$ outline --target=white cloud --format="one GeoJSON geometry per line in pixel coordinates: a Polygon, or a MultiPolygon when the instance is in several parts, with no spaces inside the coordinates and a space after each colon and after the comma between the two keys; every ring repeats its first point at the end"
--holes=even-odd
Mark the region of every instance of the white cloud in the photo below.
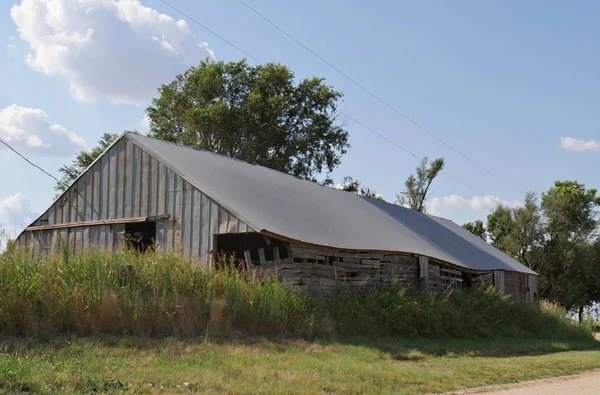
{"type": "Polygon", "coordinates": [[[142,131],[146,132],[149,130],[150,126],[150,118],[146,115],[139,121],[139,125],[142,130],[142,131]]]}
{"type": "Polygon", "coordinates": [[[0,200],[0,227],[9,233],[13,233],[18,229],[22,229],[33,221],[38,216],[31,209],[31,201],[21,193],[17,193],[0,200]]]}
{"type": "MultiPolygon", "coordinates": [[[[68,155],[81,149],[85,148],[85,140],[80,136],[74,133],[68,131],[60,125],[49,121],[47,115],[43,110],[18,106],[14,104],[0,110],[0,137],[15,149],[22,153],[29,153],[47,155],[68,155]]],[[[4,149],[3,145],[0,149],[4,149]]]]}
{"type": "Polygon", "coordinates": [[[78,100],[87,101],[106,98],[118,103],[146,104],[155,95],[160,84],[169,82],[178,74],[207,56],[214,57],[206,42],[197,43],[185,21],[174,19],[151,8],[144,6],[137,0],[22,0],[20,4],[13,5],[11,15],[21,39],[29,45],[31,52],[27,54],[25,60],[30,67],[47,75],[58,75],[68,81],[72,95],[78,100]]]}
{"type": "Polygon", "coordinates": [[[487,195],[485,196],[475,196],[469,199],[455,194],[452,194],[441,198],[435,197],[427,201],[426,207],[428,214],[437,215],[447,217],[467,216],[475,214],[482,215],[487,215],[491,210],[495,209],[500,202],[505,205],[513,207],[522,205],[522,202],[516,201],[511,202],[503,200],[496,196],[487,195]]]}
{"type": "Polygon", "coordinates": [[[587,140],[569,137],[560,137],[561,142],[560,147],[563,149],[570,151],[600,151],[600,141],[591,140],[587,140]]]}

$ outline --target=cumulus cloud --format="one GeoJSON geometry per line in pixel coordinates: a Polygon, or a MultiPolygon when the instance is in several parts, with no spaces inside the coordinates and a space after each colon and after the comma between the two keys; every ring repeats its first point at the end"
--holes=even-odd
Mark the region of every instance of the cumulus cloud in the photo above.
{"type": "MultiPolygon", "coordinates": [[[[86,147],[84,137],[68,131],[62,126],[48,120],[48,116],[43,110],[18,106],[14,104],[0,110],[0,137],[15,149],[22,153],[29,153],[47,155],[54,155],[58,156],[70,154],[86,147]]],[[[5,149],[3,145],[0,149],[5,149]]]]}
{"type": "Polygon", "coordinates": [[[198,43],[184,20],[176,20],[151,8],[144,6],[137,0],[22,0],[11,8],[11,16],[16,25],[21,39],[28,44],[30,51],[25,58],[27,64],[32,68],[47,75],[59,75],[69,83],[71,93],[77,100],[88,101],[105,98],[118,103],[146,104],[155,95],[160,84],[171,81],[174,76],[207,57],[215,57],[205,42],[198,43]]]}
{"type": "Polygon", "coordinates": [[[510,202],[508,201],[502,200],[498,197],[489,195],[483,196],[475,196],[469,199],[455,194],[452,194],[441,198],[435,197],[427,201],[427,205],[426,206],[428,214],[437,215],[446,215],[456,214],[456,211],[481,214],[487,214],[496,207],[500,202],[505,205],[513,207],[523,204],[521,202],[515,201],[510,202]]]}
{"type": "Polygon", "coordinates": [[[31,209],[31,202],[27,197],[20,193],[0,199],[0,227],[9,233],[13,233],[18,229],[22,229],[33,221],[38,216],[31,209]]]}
{"type": "Polygon", "coordinates": [[[572,151],[600,151],[600,141],[596,141],[591,139],[587,140],[569,137],[560,137],[561,142],[560,147],[565,150],[572,151]]]}

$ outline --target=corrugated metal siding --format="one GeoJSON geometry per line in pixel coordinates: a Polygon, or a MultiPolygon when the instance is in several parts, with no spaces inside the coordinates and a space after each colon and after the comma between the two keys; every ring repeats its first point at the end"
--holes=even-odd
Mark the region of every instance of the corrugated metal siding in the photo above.
{"type": "MultiPolygon", "coordinates": [[[[186,257],[202,257],[203,262],[212,248],[213,234],[252,231],[250,227],[171,170],[124,137],[108,151],[55,202],[32,226],[54,225],[63,223],[92,221],[136,217],[147,217],[170,214],[169,220],[157,220],[156,239],[157,248],[164,251],[181,253],[186,257]]],[[[30,232],[23,233],[18,240],[34,246],[41,251],[57,253],[62,245],[67,245],[74,253],[95,245],[111,249],[120,241],[118,232],[124,232],[124,225],[103,225],[97,226],[30,232]]]]}

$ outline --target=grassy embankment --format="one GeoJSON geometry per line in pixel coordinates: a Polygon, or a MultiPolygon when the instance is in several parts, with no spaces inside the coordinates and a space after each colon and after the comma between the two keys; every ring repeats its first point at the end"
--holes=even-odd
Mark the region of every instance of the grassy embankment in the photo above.
{"type": "Polygon", "coordinates": [[[563,312],[549,306],[539,309],[527,303],[512,301],[488,289],[429,296],[415,291],[378,290],[363,298],[343,297],[327,304],[284,290],[277,281],[261,284],[230,270],[209,270],[176,257],[158,254],[145,256],[122,252],[113,255],[97,252],[75,257],[66,255],[34,260],[24,254],[5,254],[0,257],[0,355],[0,391],[74,392],[135,390],[152,391],[163,388],[167,391],[270,392],[438,392],[460,388],[572,373],[600,367],[600,353],[591,334],[591,325],[581,326],[563,318],[563,312]]]}

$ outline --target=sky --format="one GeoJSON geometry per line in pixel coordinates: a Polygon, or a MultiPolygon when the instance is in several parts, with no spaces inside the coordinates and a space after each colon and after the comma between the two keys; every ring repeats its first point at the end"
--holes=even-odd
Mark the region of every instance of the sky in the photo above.
{"type": "MultiPolygon", "coordinates": [[[[204,1],[164,0],[262,62],[280,62],[293,69],[298,79],[318,76],[345,94],[338,109],[397,144],[392,144],[344,116],[340,118],[349,132],[351,147],[332,176],[337,182],[350,175],[392,202],[419,161],[395,145],[399,145],[419,157],[445,157],[447,173],[435,180],[427,211],[461,223],[484,218],[499,201],[515,206],[524,200],[523,192],[548,190],[555,180],[575,179],[590,187],[599,188],[600,148],[600,31],[598,2],[528,1],[483,2],[479,1],[330,1],[305,0],[301,2],[256,0],[244,1],[375,95],[431,133],[436,139],[373,97],[274,28],[237,0],[204,1]]],[[[160,86],[206,57],[226,61],[238,60],[247,56],[159,0],[8,0],[0,4],[0,137],[41,167],[58,177],[58,167],[71,162],[79,150],[93,147],[103,133],[130,130],[149,131],[144,112],[160,86]]],[[[0,145],[0,226],[12,233],[19,232],[49,206],[55,197],[53,180],[4,147],[0,145]]]]}

